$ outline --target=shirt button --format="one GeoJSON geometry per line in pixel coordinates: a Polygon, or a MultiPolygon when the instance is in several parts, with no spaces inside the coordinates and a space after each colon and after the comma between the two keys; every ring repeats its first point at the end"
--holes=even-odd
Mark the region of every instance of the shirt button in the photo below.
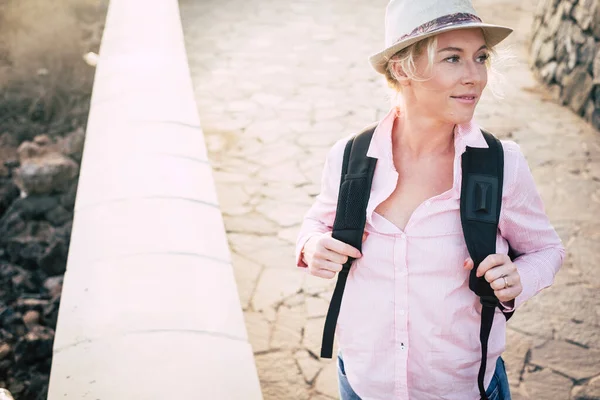
{"type": "Polygon", "coordinates": [[[400,346],[401,350],[405,350],[406,348],[405,344],[403,343],[402,342],[400,346]]]}
{"type": "Polygon", "coordinates": [[[403,315],[405,315],[405,311],[403,310],[399,310],[399,315],[405,316],[403,315]]]}
{"type": "Polygon", "coordinates": [[[406,234],[405,233],[401,233],[400,237],[403,239],[407,238],[406,237],[406,234]]]}

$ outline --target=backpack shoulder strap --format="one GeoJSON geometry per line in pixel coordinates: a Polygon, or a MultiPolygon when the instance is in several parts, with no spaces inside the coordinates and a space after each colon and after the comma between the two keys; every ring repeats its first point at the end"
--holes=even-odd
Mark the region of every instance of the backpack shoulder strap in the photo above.
{"type": "MultiPolygon", "coordinates": [[[[460,205],[460,211],[464,237],[469,254],[474,262],[474,267],[470,273],[469,280],[469,287],[479,297],[482,304],[480,335],[482,357],[478,377],[478,383],[481,399],[487,400],[484,384],[484,379],[486,370],[488,341],[492,326],[495,310],[499,303],[490,285],[483,277],[476,277],[476,270],[479,265],[488,255],[496,253],[496,239],[501,208],[504,170],[504,154],[501,142],[491,134],[481,130],[489,148],[472,148],[468,147],[462,157],[462,181],[460,205]]],[[[512,314],[505,314],[507,320],[512,314]]]]}
{"type": "MultiPolygon", "coordinates": [[[[344,153],[336,213],[333,228],[332,237],[348,244],[362,251],[362,238],[366,222],[366,211],[377,159],[366,157],[376,125],[368,128],[364,131],[350,139],[346,145],[344,153]]],[[[349,258],[338,277],[325,322],[321,351],[321,358],[332,358],[334,337],[344,289],[350,268],[354,260],[349,258]]]]}
{"type": "MultiPolygon", "coordinates": [[[[489,148],[474,148],[468,147],[462,157],[462,181],[460,205],[461,219],[465,241],[470,255],[474,262],[475,268],[489,255],[496,253],[496,238],[501,208],[504,164],[504,155],[501,142],[490,133],[482,131],[489,148]]],[[[471,274],[469,286],[478,296],[493,296],[493,290],[481,284],[484,279],[471,274]]]]}
{"type": "Polygon", "coordinates": [[[363,233],[366,220],[366,209],[370,194],[376,159],[367,157],[367,153],[375,128],[371,127],[348,141],[345,150],[337,206],[332,235],[335,238],[361,250],[363,233]]]}

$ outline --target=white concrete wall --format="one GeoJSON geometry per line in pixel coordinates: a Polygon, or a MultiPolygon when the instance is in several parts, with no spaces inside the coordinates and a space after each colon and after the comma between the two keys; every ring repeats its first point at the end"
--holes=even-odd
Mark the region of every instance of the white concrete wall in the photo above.
{"type": "Polygon", "coordinates": [[[76,202],[74,223],[55,340],[49,394],[49,400],[79,399],[128,400],[162,399],[262,399],[251,347],[248,341],[232,269],[227,241],[195,103],[187,62],[177,0],[111,0],[97,70],[76,202]]]}

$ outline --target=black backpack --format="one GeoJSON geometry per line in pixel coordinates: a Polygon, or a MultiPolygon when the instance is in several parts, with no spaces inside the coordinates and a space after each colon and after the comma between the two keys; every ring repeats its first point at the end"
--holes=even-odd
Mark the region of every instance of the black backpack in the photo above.
{"type": "MultiPolygon", "coordinates": [[[[467,148],[462,157],[462,180],[460,204],[460,213],[464,237],[470,256],[474,262],[474,267],[469,276],[469,287],[480,299],[482,305],[480,337],[482,356],[478,378],[478,384],[482,400],[487,400],[483,381],[486,369],[488,341],[496,307],[502,308],[489,283],[482,277],[476,277],[476,270],[479,265],[488,255],[496,253],[496,238],[501,207],[504,165],[504,155],[501,142],[491,134],[481,130],[489,148],[467,148]]],[[[361,250],[362,246],[362,238],[366,221],[366,210],[370,194],[371,186],[377,160],[366,156],[376,125],[349,139],[344,152],[339,193],[332,237],[361,250]]],[[[335,331],[344,289],[350,268],[354,259],[349,259],[340,271],[328,311],[325,323],[320,357],[331,358],[335,331]]],[[[507,320],[512,316],[512,312],[504,312],[507,320]]]]}

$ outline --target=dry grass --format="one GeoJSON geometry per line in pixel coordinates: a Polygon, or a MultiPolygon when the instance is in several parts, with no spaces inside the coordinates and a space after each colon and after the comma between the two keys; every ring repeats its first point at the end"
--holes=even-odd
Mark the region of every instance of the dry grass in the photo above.
{"type": "Polygon", "coordinates": [[[100,41],[92,35],[98,30],[97,26],[89,25],[98,20],[98,13],[105,2],[101,0],[62,0],[58,1],[38,0],[0,0],[0,89],[5,105],[1,111],[5,113],[26,113],[32,121],[45,122],[64,116],[79,94],[91,91],[94,69],[83,61],[82,55],[89,51],[98,51],[89,44],[100,41]],[[11,103],[12,107],[7,108],[6,103],[11,103]]]}

